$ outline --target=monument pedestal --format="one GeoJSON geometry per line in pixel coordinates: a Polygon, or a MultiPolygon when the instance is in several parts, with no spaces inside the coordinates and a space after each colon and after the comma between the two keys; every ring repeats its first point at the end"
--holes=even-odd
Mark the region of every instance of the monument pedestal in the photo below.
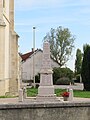
{"type": "Polygon", "coordinates": [[[54,94],[54,86],[40,86],[38,90],[38,95],[41,96],[53,96],[54,94]]]}
{"type": "Polygon", "coordinates": [[[38,89],[38,94],[36,98],[38,101],[55,101],[56,99],[56,95],[54,93],[54,86],[40,86],[38,89]]]}

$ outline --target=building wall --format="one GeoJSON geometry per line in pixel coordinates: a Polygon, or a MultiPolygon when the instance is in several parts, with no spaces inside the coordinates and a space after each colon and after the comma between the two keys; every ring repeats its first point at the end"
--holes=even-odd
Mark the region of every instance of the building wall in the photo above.
{"type": "Polygon", "coordinates": [[[4,65],[5,61],[5,57],[3,52],[5,52],[4,46],[5,42],[5,27],[4,23],[3,26],[1,22],[0,29],[0,95],[4,95],[5,91],[5,81],[4,77],[5,73],[5,63],[4,65]]]}
{"type": "Polygon", "coordinates": [[[9,89],[9,0],[5,1],[6,5],[5,3],[5,6],[3,6],[3,0],[0,0],[0,17],[3,24],[4,25],[0,24],[0,44],[1,42],[0,47],[0,60],[1,58],[0,63],[0,69],[1,67],[0,74],[0,79],[1,77],[0,86],[0,92],[1,90],[0,95],[4,95],[6,94],[4,93],[9,91],[8,87],[9,89]]]}
{"type": "Polygon", "coordinates": [[[4,67],[5,57],[3,53],[4,52],[5,52],[4,46],[5,42],[5,31],[4,33],[5,29],[5,26],[4,25],[0,25],[0,63],[3,63],[1,64],[0,65],[0,80],[1,82],[4,78],[4,67]]]}
{"type": "MultiPolygon", "coordinates": [[[[26,61],[22,63],[22,80],[28,80],[33,79],[33,54],[31,57],[26,60],[26,61]]],[[[42,62],[42,53],[43,52],[39,51],[35,53],[37,54],[34,55],[34,72],[36,76],[39,72],[40,73],[41,66],[42,62]]],[[[51,59],[51,64],[52,68],[57,67],[59,67],[59,65],[51,59]]]]}
{"type": "Polygon", "coordinates": [[[18,56],[18,69],[17,73],[18,83],[18,91],[22,86],[21,73],[21,63],[22,59],[19,53],[18,56]]]}
{"type": "Polygon", "coordinates": [[[18,36],[14,31],[14,0],[0,0],[0,97],[1,95],[10,94],[14,94],[18,93],[18,87],[19,89],[18,84],[19,86],[18,81],[19,83],[18,78],[18,68],[19,64],[18,59],[18,36]],[[5,5],[3,5],[3,2],[5,2],[5,5]]]}
{"type": "MultiPolygon", "coordinates": [[[[30,80],[31,79],[32,81],[33,77],[33,54],[31,57],[26,60],[26,61],[22,63],[22,79],[30,80]]],[[[38,51],[40,52],[37,52],[34,56],[34,66],[35,66],[34,68],[35,72],[34,70],[35,74],[38,74],[40,71],[41,66],[42,52],[38,51]]]]}
{"type": "Polygon", "coordinates": [[[19,80],[17,79],[19,79],[19,75],[17,74],[19,74],[18,70],[19,64],[18,59],[19,61],[18,50],[18,37],[15,32],[9,32],[11,33],[10,36],[11,36],[10,39],[10,50],[11,48],[10,55],[10,62],[11,60],[10,65],[10,75],[9,86],[9,90],[10,94],[14,94],[17,95],[18,91],[19,80]]]}
{"type": "Polygon", "coordinates": [[[5,54],[4,52],[5,58],[5,64],[4,62],[5,66],[5,73],[4,77],[5,81],[5,92],[9,92],[9,77],[10,79],[9,72],[9,67],[10,55],[10,51],[9,53],[10,49],[9,51],[10,47],[9,44],[10,46],[9,35],[9,26],[10,22],[9,17],[9,0],[6,0],[5,3],[5,7],[3,9],[3,19],[6,25],[5,28],[5,45],[4,43],[5,47],[5,54]]]}

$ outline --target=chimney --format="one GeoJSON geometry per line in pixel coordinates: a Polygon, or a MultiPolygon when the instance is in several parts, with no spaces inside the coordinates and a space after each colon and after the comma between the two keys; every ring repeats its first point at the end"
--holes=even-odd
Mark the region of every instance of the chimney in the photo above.
{"type": "Polygon", "coordinates": [[[34,48],[32,48],[32,52],[34,52],[34,48]]]}

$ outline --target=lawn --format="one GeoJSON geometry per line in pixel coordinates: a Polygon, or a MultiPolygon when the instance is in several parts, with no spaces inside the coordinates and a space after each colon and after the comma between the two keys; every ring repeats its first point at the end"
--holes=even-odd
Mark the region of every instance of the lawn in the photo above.
{"type": "MultiPolygon", "coordinates": [[[[90,98],[90,91],[85,91],[77,90],[72,91],[74,92],[74,97],[88,98],[90,98]]],[[[27,96],[30,97],[35,97],[38,93],[38,89],[36,88],[27,88],[27,96]]],[[[61,94],[65,91],[67,90],[63,89],[55,89],[55,93],[57,97],[58,95],[58,97],[62,95],[61,94]]],[[[0,98],[12,98],[16,96],[14,96],[0,96],[0,98]]]]}
{"type": "Polygon", "coordinates": [[[28,96],[35,97],[38,93],[38,89],[36,88],[27,88],[27,96],[30,97],[28,96]]]}
{"type": "MultiPolygon", "coordinates": [[[[88,98],[90,98],[90,91],[86,91],[74,90],[74,97],[88,98]]],[[[34,88],[28,88],[27,91],[27,96],[30,97],[28,96],[35,97],[37,95],[38,91],[38,89],[34,88]]],[[[65,90],[61,89],[55,89],[55,93],[57,96],[61,96],[61,94],[65,91],[67,90],[63,89],[65,90]]]]}
{"type": "Polygon", "coordinates": [[[90,98],[90,91],[85,91],[75,90],[74,93],[74,97],[78,97],[85,98],[90,98]]]}
{"type": "Polygon", "coordinates": [[[12,96],[6,95],[4,96],[0,96],[0,98],[14,98],[18,96],[12,96]]]}

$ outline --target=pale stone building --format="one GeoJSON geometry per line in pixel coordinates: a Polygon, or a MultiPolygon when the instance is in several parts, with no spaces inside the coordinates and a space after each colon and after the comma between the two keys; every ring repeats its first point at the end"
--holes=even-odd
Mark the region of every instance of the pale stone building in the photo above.
{"type": "MultiPolygon", "coordinates": [[[[40,49],[35,50],[35,51],[34,53],[32,48],[32,51],[25,54],[21,54],[22,59],[22,63],[21,68],[22,68],[21,72],[22,76],[22,80],[33,80],[35,74],[36,76],[39,72],[40,73],[42,63],[42,59],[43,51],[40,49]]],[[[52,68],[57,67],[59,67],[59,64],[58,64],[54,61],[51,59],[51,66],[52,68]]]]}
{"type": "Polygon", "coordinates": [[[18,37],[19,37],[17,33],[14,30],[14,0],[0,0],[0,96],[3,95],[8,94],[12,94],[16,95],[18,93],[19,85],[19,64],[18,59],[19,61],[18,48],[18,37]]]}

